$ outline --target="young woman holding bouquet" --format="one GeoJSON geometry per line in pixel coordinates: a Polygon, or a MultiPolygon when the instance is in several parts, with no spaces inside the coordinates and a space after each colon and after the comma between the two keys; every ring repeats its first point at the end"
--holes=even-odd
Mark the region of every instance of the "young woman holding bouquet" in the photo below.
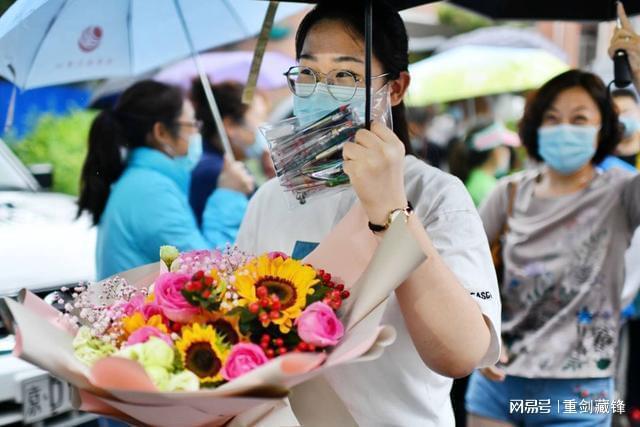
{"type": "Polygon", "coordinates": [[[473,426],[505,426],[531,422],[540,425],[610,425],[612,409],[588,412],[567,408],[565,402],[592,402],[613,400],[613,377],[616,364],[621,310],[630,301],[621,301],[624,278],[624,255],[634,230],[640,225],[640,177],[616,168],[604,172],[595,167],[607,156],[611,154],[622,137],[622,129],[606,86],[596,75],[578,70],[571,70],[554,78],[542,86],[526,107],[520,126],[520,135],[529,155],[540,162],[541,168],[520,173],[500,183],[479,210],[489,239],[493,241],[503,236],[504,273],[501,288],[503,311],[502,337],[504,341],[502,366],[486,368],[472,375],[467,394],[467,406],[473,426]],[[528,417],[526,413],[510,412],[509,400],[522,396],[540,401],[550,400],[551,406],[544,414],[528,417]]]}
{"type": "MultiPolygon", "coordinates": [[[[327,379],[357,424],[365,426],[445,426],[454,424],[449,397],[451,378],[468,375],[474,368],[495,364],[499,353],[500,302],[487,240],[473,203],[461,182],[407,154],[410,142],[404,112],[403,97],[409,84],[407,35],[401,16],[384,1],[375,1],[373,12],[373,90],[389,90],[393,116],[393,130],[375,121],[369,130],[359,130],[353,142],[344,146],[345,169],[353,185],[349,190],[314,200],[291,210],[277,180],[273,180],[261,187],[251,201],[237,240],[239,247],[251,253],[278,250],[301,258],[335,226],[357,201],[361,204],[371,224],[384,225],[392,211],[413,205],[414,211],[409,216],[409,222],[417,225],[417,237],[428,258],[414,274],[421,280],[404,283],[393,294],[382,321],[397,328],[398,339],[378,360],[336,369],[327,373],[327,379]]],[[[316,91],[308,97],[294,96],[294,113],[327,111],[347,102],[359,108],[364,104],[364,1],[323,1],[304,18],[298,30],[296,48],[300,68],[295,71],[316,75],[316,91]],[[346,102],[335,100],[326,105],[327,98],[318,96],[320,90],[327,94],[327,83],[337,85],[337,76],[342,84],[328,89],[351,90],[355,95],[346,102]]]]}
{"type": "Polygon", "coordinates": [[[102,111],[95,119],[90,130],[88,151],[82,171],[79,212],[87,211],[92,215],[94,224],[98,226],[98,238],[96,256],[98,278],[102,279],[115,273],[158,260],[159,247],[169,243],[182,251],[213,248],[234,240],[247,204],[247,195],[253,191],[253,181],[241,163],[226,163],[218,179],[217,190],[211,194],[204,209],[202,225],[198,225],[187,200],[191,170],[197,163],[202,152],[202,143],[199,131],[201,122],[196,121],[192,104],[184,99],[179,89],[165,84],[151,81],[142,81],[127,89],[121,96],[114,109],[102,111]]]}

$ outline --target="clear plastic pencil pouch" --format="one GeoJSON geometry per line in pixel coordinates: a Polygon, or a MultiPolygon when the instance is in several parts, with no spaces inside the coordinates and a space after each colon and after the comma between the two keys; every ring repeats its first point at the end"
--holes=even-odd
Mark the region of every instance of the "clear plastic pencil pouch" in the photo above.
{"type": "MultiPolygon", "coordinates": [[[[346,104],[325,113],[320,118],[303,116],[290,118],[279,122],[261,126],[260,130],[268,142],[277,177],[288,199],[290,208],[302,204],[312,199],[333,194],[348,187],[349,179],[343,170],[342,148],[345,144],[353,142],[356,132],[364,126],[363,108],[359,108],[352,104],[346,104]]],[[[388,87],[385,85],[372,96],[372,118],[392,128],[392,118],[388,87]]]]}

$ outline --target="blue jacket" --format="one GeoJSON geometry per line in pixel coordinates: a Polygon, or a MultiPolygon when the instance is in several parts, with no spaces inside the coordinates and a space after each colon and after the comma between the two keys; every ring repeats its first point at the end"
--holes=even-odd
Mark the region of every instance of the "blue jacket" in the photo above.
{"type": "Polygon", "coordinates": [[[208,199],[204,210],[202,227],[198,227],[195,217],[188,202],[189,172],[160,151],[145,147],[134,149],[131,153],[124,173],[113,186],[104,212],[99,223],[96,256],[98,277],[102,279],[116,273],[138,266],[158,261],[160,245],[174,245],[181,251],[219,247],[234,241],[248,203],[246,195],[227,189],[217,189],[208,199]]]}

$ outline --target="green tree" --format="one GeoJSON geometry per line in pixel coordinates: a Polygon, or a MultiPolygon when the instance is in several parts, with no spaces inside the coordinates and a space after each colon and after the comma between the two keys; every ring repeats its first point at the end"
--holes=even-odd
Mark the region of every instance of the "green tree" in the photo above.
{"type": "Polygon", "coordinates": [[[24,164],[49,163],[53,164],[53,191],[77,195],[79,190],[79,179],[82,166],[86,154],[88,135],[91,124],[96,114],[94,111],[77,110],[66,116],[57,116],[49,113],[41,116],[32,132],[19,142],[10,145],[24,164]]]}

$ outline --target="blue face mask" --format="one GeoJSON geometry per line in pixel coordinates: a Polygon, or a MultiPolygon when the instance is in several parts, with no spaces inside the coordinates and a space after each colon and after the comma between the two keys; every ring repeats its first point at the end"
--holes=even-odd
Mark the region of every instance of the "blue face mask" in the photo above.
{"type": "Polygon", "coordinates": [[[538,129],[538,152],[548,166],[561,174],[568,175],[578,170],[590,161],[593,157],[596,151],[596,140],[599,128],[595,126],[590,126],[563,124],[562,125],[546,126],[538,129]]]}
{"type": "Polygon", "coordinates": [[[178,156],[174,157],[174,161],[175,161],[183,168],[189,172],[194,169],[200,160],[202,156],[203,150],[202,135],[198,132],[193,134],[189,137],[188,144],[188,149],[187,153],[183,156],[178,156]]]}
{"type": "Polygon", "coordinates": [[[628,138],[634,135],[635,133],[640,131],[640,120],[630,116],[619,116],[619,120],[624,126],[624,138],[628,138]]]}

